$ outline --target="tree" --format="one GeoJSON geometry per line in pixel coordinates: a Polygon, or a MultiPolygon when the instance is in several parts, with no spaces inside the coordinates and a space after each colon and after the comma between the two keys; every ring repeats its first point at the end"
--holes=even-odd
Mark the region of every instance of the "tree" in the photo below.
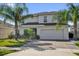
{"type": "Polygon", "coordinates": [[[77,40],[77,22],[79,18],[79,6],[77,6],[73,4],[68,4],[70,13],[70,15],[72,19],[74,26],[74,39],[77,40]]]}
{"type": "Polygon", "coordinates": [[[57,16],[58,22],[56,27],[57,27],[58,30],[61,26],[62,28],[62,24],[67,24],[69,19],[69,13],[68,15],[69,11],[68,10],[64,10],[62,11],[63,10],[59,11],[57,16]]]}
{"type": "Polygon", "coordinates": [[[77,40],[77,22],[79,18],[79,6],[77,5],[71,4],[67,4],[69,8],[68,10],[61,11],[59,14],[60,18],[59,16],[60,22],[59,23],[65,22],[66,23],[68,21],[72,21],[74,25],[74,39],[77,40]]]}
{"type": "Polygon", "coordinates": [[[29,17],[32,17],[32,15],[28,15],[27,12],[28,14],[28,9],[25,3],[15,3],[17,4],[13,4],[13,6],[11,6],[7,4],[1,4],[0,7],[0,15],[4,17],[5,20],[10,20],[14,22],[15,24],[15,39],[17,40],[19,35],[19,31],[18,26],[22,21],[23,23],[23,20],[29,17]]]}

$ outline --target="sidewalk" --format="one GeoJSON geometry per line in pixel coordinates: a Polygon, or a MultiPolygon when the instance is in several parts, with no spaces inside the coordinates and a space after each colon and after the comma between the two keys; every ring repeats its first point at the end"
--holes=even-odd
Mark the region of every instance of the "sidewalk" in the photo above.
{"type": "Polygon", "coordinates": [[[18,52],[12,53],[4,56],[76,56],[76,55],[72,53],[76,52],[79,52],[79,50],[76,50],[72,49],[74,50],[70,49],[62,49],[50,50],[39,51],[32,49],[28,49],[18,52]]]}

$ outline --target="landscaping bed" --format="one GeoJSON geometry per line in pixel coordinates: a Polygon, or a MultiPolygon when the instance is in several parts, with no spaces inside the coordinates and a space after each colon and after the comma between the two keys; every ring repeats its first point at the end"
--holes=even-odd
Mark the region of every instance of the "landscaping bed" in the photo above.
{"type": "MultiPolygon", "coordinates": [[[[79,47],[79,41],[74,44],[78,47],[79,47]]],[[[79,53],[73,53],[76,54],[78,57],[79,55],[79,53]]]]}
{"type": "Polygon", "coordinates": [[[78,47],[79,47],[79,41],[74,44],[78,47]]]}
{"type": "Polygon", "coordinates": [[[4,49],[0,49],[0,56],[1,56],[11,53],[18,51],[16,50],[12,50],[4,49]]]}
{"type": "Polygon", "coordinates": [[[25,44],[26,42],[26,41],[22,39],[21,41],[21,39],[18,41],[17,41],[13,39],[6,39],[4,40],[0,40],[0,47],[19,47],[25,44]]]}
{"type": "Polygon", "coordinates": [[[23,46],[26,42],[26,40],[24,39],[19,39],[18,41],[14,39],[0,39],[0,48],[1,46],[0,51],[0,56],[1,56],[11,53],[18,51],[20,50],[15,50],[7,49],[5,48],[5,49],[1,47],[17,47],[23,46]]]}
{"type": "Polygon", "coordinates": [[[76,54],[78,57],[79,55],[79,53],[73,53],[76,54]]]}

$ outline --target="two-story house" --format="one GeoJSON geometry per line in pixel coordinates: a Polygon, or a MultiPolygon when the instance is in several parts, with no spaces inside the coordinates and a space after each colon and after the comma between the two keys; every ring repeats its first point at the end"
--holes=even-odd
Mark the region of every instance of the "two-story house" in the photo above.
{"type": "Polygon", "coordinates": [[[68,25],[66,24],[62,24],[62,27],[58,30],[56,29],[56,25],[58,21],[58,19],[55,19],[56,14],[58,13],[56,12],[52,11],[54,12],[42,12],[34,14],[32,15],[34,16],[27,19],[26,18],[24,22],[20,27],[20,34],[23,34],[23,30],[26,28],[34,28],[36,30],[36,34],[39,35],[41,41],[42,40],[69,40],[68,31],[68,25]]]}

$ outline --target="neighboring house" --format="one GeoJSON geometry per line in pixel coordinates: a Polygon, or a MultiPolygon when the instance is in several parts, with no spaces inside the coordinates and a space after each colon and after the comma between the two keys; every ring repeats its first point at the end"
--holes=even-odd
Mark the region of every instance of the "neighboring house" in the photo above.
{"type": "Polygon", "coordinates": [[[61,26],[60,30],[58,30],[56,29],[56,25],[58,21],[59,20],[55,18],[56,14],[58,13],[56,12],[43,12],[39,13],[33,14],[34,17],[31,17],[27,19],[26,18],[24,22],[20,27],[20,34],[22,35],[24,33],[24,29],[28,28],[32,28],[35,29],[36,33],[36,35],[39,35],[41,41],[42,40],[69,40],[68,31],[68,25],[66,24],[62,24],[62,28],[61,26]]]}
{"type": "Polygon", "coordinates": [[[8,38],[8,37],[14,30],[13,25],[12,25],[8,23],[3,24],[5,23],[4,22],[0,20],[0,39],[8,38]]]}

